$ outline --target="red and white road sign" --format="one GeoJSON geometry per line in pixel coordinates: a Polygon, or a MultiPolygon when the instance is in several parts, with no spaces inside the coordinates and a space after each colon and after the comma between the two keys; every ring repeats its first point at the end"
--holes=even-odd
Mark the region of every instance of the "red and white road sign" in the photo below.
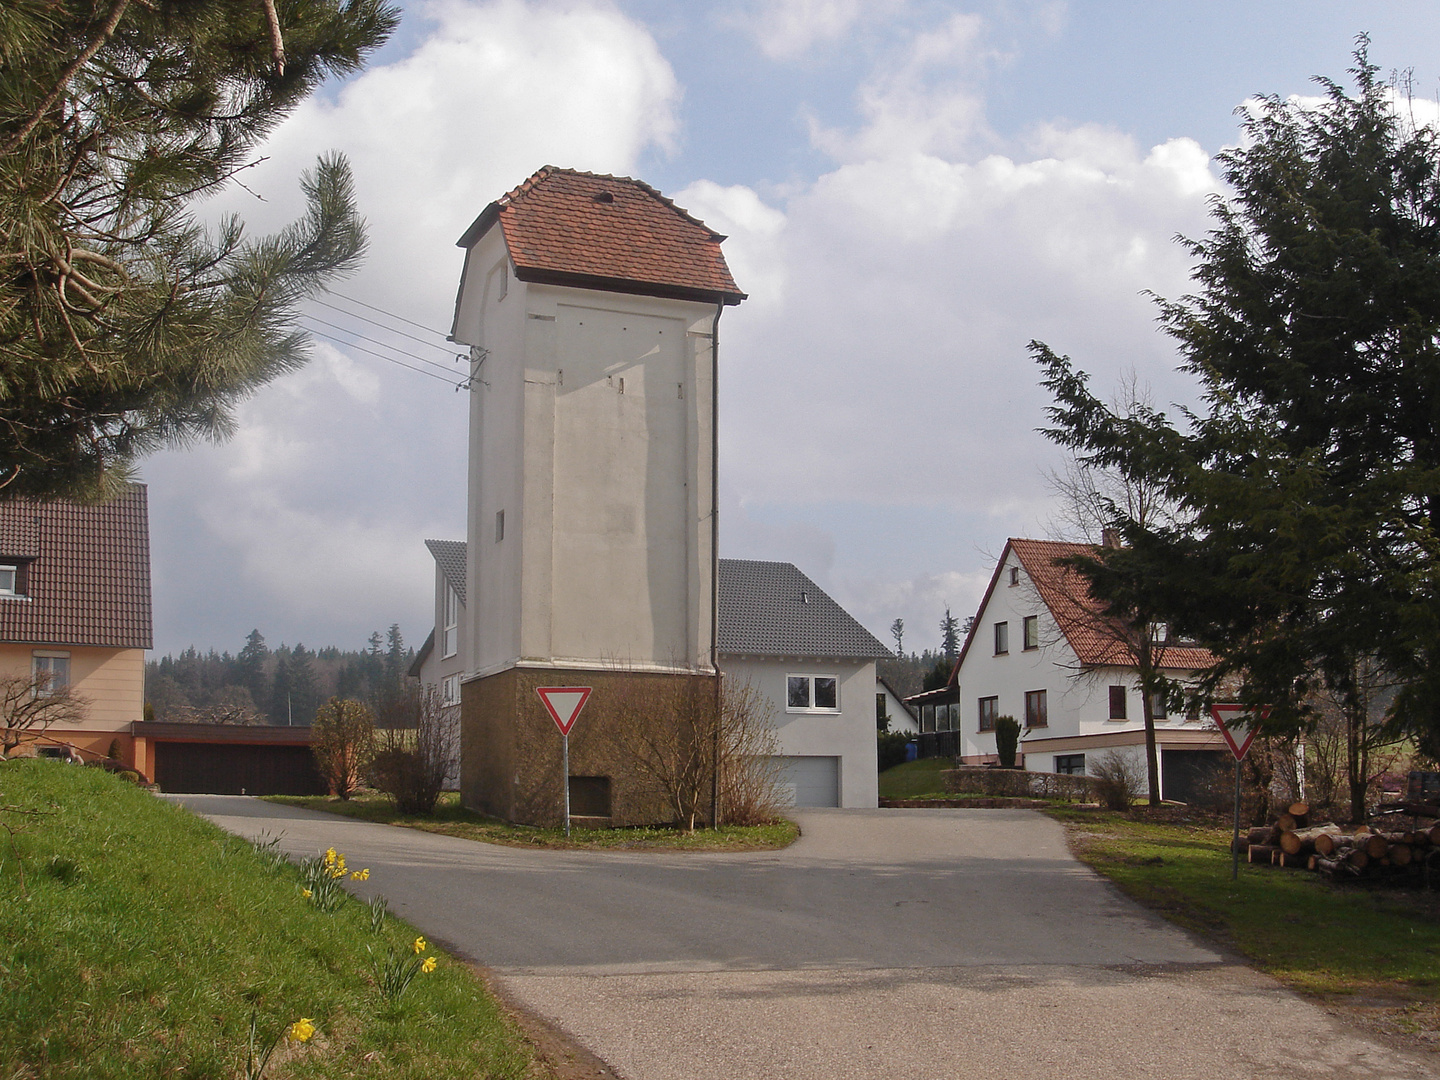
{"type": "MultiPolygon", "coordinates": [[[[1243,760],[1255,736],[1254,714],[1248,707],[1234,704],[1216,704],[1211,707],[1212,717],[1237,761],[1243,760]]],[[[1268,713],[1268,708],[1261,711],[1260,718],[1263,719],[1268,713]]]]}
{"type": "Polygon", "coordinates": [[[536,689],[545,707],[563,735],[568,735],[592,691],[592,687],[541,687],[536,689]]]}

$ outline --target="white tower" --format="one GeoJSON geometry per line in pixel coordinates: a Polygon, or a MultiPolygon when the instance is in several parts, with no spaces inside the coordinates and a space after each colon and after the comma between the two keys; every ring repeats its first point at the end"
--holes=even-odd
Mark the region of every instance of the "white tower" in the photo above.
{"type": "MultiPolygon", "coordinates": [[[[466,627],[461,789],[467,804],[515,819],[544,819],[551,804],[549,779],[530,770],[546,735],[534,685],[600,684],[620,671],[690,678],[715,675],[715,343],[723,307],[744,299],[723,261],[719,235],[640,181],[546,167],[486,209],[458,242],[467,251],[452,334],[472,355],[466,627]]],[[[571,743],[578,770],[603,768],[620,808],[625,784],[595,739],[588,764],[582,739],[571,743]]],[[[590,730],[603,729],[603,695],[599,690],[585,717],[590,730]]]]}

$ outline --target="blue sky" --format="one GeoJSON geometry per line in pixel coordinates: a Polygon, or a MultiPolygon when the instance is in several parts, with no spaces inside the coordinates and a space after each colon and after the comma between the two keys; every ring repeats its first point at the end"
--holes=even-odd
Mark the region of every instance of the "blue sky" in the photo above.
{"type": "MultiPolygon", "coordinates": [[[[402,29],[365,72],[310,101],[274,133],[245,186],[215,200],[205,212],[237,211],[259,232],[280,226],[298,210],[296,179],[317,153],[334,148],[350,156],[373,240],[367,266],[339,292],[438,332],[447,329],[460,262],[453,242],[483,206],[545,163],[640,176],[731,236],[725,251],[750,301],[725,316],[722,366],[722,554],[794,561],[883,639],[893,618],[906,619],[908,648],[936,644],[941,612],[971,613],[1006,536],[1053,534],[1056,509],[1044,475],[1064,460],[1036,431],[1045,407],[1024,348],[1035,337],[1074,357],[1107,393],[1131,369],[1160,403],[1189,399],[1144,292],[1183,293],[1189,268],[1173,237],[1206,229],[1206,200],[1221,189],[1213,156],[1237,137],[1235,109],[1253,94],[1314,95],[1317,72],[1344,81],[1356,33],[1369,31],[1374,63],[1412,72],[1416,95],[1433,105],[1440,87],[1440,17],[1432,4],[953,3],[929,0],[459,2],[407,4],[402,29]]],[[[151,488],[157,649],[238,648],[254,626],[270,640],[360,647],[370,630],[396,621],[417,645],[429,628],[432,568],[423,538],[464,536],[465,397],[444,380],[451,353],[440,338],[339,299],[311,315],[347,328],[317,342],[313,364],[248,401],[234,441],[157,455],[140,469],[151,488]],[[435,361],[431,379],[368,355],[388,348],[393,359],[435,361]],[[401,337],[353,317],[364,314],[432,343],[401,337]]]]}

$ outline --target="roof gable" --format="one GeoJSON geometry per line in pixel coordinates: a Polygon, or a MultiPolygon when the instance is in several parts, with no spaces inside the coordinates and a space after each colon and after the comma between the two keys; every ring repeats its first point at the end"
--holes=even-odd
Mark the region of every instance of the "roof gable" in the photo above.
{"type": "Polygon", "coordinates": [[[465,541],[437,540],[426,539],[425,543],[435,560],[449,586],[455,591],[462,606],[467,603],[466,580],[467,545],[465,541]]]}
{"type": "Polygon", "coordinates": [[[470,248],[498,222],[519,280],[738,305],[745,297],[731,275],[719,245],[726,238],[677,206],[657,190],[639,180],[547,166],[486,208],[458,241],[458,246],[470,248]]]}
{"type": "MultiPolygon", "coordinates": [[[[954,685],[1007,560],[1012,551],[1035,591],[1045,605],[1081,666],[1135,667],[1133,656],[1120,638],[1118,624],[1102,617],[1099,603],[1090,594],[1087,581],[1072,567],[1058,563],[1077,556],[1092,555],[1098,550],[1094,545],[1059,541],[1014,538],[1008,539],[950,680],[954,685]]],[[[1190,646],[1163,646],[1157,666],[1170,670],[1196,670],[1212,666],[1215,657],[1206,649],[1190,646]]]]}
{"type": "Polygon", "coordinates": [[[864,659],[892,656],[891,652],[792,563],[722,559],[719,564],[719,652],[732,654],[864,659]]]}
{"type": "Polygon", "coordinates": [[[109,502],[91,505],[62,500],[43,502],[23,500],[0,501],[0,556],[27,562],[26,598],[0,598],[0,642],[150,649],[153,641],[147,497],[144,485],[131,484],[124,493],[109,502]]]}

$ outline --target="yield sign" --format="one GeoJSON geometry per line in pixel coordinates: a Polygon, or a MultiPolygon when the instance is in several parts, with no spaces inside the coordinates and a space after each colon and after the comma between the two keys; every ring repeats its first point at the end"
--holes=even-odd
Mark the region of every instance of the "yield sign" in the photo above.
{"type": "Polygon", "coordinates": [[[542,687],[536,689],[546,709],[562,733],[567,736],[592,691],[592,687],[542,687]]]}
{"type": "MultiPolygon", "coordinates": [[[[1212,706],[1211,711],[1214,720],[1237,762],[1243,760],[1254,738],[1253,715],[1247,707],[1233,704],[1217,704],[1212,706]]],[[[1261,711],[1261,720],[1268,714],[1268,708],[1261,711]]]]}

